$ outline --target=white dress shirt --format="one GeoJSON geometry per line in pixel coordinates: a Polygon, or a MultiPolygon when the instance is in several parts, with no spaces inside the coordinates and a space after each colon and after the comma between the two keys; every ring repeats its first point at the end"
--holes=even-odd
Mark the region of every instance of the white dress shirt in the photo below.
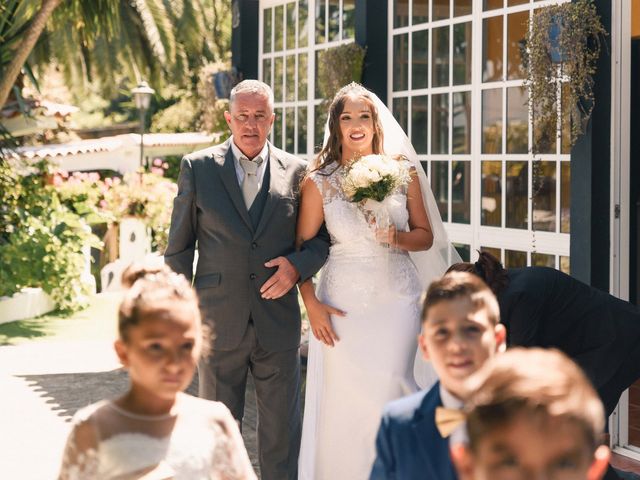
{"type": "MultiPolygon", "coordinates": [[[[443,387],[442,383],[439,384],[439,391],[441,400],[444,407],[449,409],[462,410],[465,404],[457,397],[443,387]]],[[[453,431],[449,437],[449,446],[451,447],[458,444],[468,444],[468,437],[465,424],[461,424],[453,431]]]]}
{"type": "MultiPolygon", "coordinates": [[[[242,186],[243,180],[244,182],[245,173],[239,161],[242,156],[247,157],[240,150],[235,143],[232,135],[231,140],[231,146],[236,173],[239,185],[242,186]]],[[[253,158],[261,157],[263,160],[257,170],[256,176],[258,181],[258,192],[262,188],[262,184],[269,157],[269,153],[268,142],[266,142],[260,153],[253,158]]]]}

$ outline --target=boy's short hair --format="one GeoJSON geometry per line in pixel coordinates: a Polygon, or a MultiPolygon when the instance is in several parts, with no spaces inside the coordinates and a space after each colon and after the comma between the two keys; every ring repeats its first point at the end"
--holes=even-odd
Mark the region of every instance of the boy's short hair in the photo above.
{"type": "Polygon", "coordinates": [[[470,450],[475,452],[482,437],[493,431],[509,424],[519,415],[524,414],[529,418],[539,419],[543,422],[550,420],[566,421],[578,425],[585,435],[585,445],[594,451],[600,443],[605,421],[604,409],[596,391],[580,368],[564,354],[554,349],[526,348],[513,348],[503,354],[493,357],[481,369],[468,379],[465,386],[471,392],[465,405],[470,450]]]}
{"type": "Polygon", "coordinates": [[[485,309],[490,322],[494,325],[498,324],[500,320],[500,312],[498,303],[490,288],[477,276],[471,273],[454,271],[446,274],[441,278],[431,283],[424,297],[422,311],[422,323],[426,321],[429,309],[434,305],[442,301],[449,301],[460,298],[466,298],[471,301],[476,310],[485,309]]]}

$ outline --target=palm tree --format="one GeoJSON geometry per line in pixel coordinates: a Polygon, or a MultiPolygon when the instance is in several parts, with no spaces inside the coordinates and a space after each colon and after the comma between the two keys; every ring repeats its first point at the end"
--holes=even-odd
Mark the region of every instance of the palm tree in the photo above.
{"type": "Polygon", "coordinates": [[[158,90],[167,82],[185,86],[192,82],[197,69],[205,62],[227,59],[230,45],[230,7],[225,0],[87,0],[4,0],[0,10],[0,105],[4,104],[23,67],[30,74],[27,58],[35,66],[45,66],[54,61],[62,66],[69,85],[81,91],[88,81],[98,81],[105,94],[113,93],[122,79],[128,79],[130,84],[146,77],[158,90]]]}

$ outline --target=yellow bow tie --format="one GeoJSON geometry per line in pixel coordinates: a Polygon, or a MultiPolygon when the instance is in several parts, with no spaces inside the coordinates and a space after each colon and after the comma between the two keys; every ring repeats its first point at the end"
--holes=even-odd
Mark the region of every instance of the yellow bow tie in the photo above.
{"type": "Polygon", "coordinates": [[[437,407],[435,411],[435,419],[436,425],[442,437],[446,438],[462,424],[466,419],[464,412],[460,410],[441,407],[437,407]]]}

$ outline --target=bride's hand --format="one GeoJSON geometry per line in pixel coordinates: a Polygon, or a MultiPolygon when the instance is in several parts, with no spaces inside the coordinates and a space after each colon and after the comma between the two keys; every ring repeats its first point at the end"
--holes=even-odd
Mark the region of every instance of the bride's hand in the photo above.
{"type": "Polygon", "coordinates": [[[339,339],[333,328],[330,315],[345,316],[345,312],[315,300],[311,305],[307,306],[307,312],[313,334],[318,340],[329,346],[333,346],[339,339]]]}
{"type": "Polygon", "coordinates": [[[392,225],[387,228],[376,228],[376,239],[379,243],[384,244],[391,246],[397,246],[397,230],[395,225],[392,225]]]}

